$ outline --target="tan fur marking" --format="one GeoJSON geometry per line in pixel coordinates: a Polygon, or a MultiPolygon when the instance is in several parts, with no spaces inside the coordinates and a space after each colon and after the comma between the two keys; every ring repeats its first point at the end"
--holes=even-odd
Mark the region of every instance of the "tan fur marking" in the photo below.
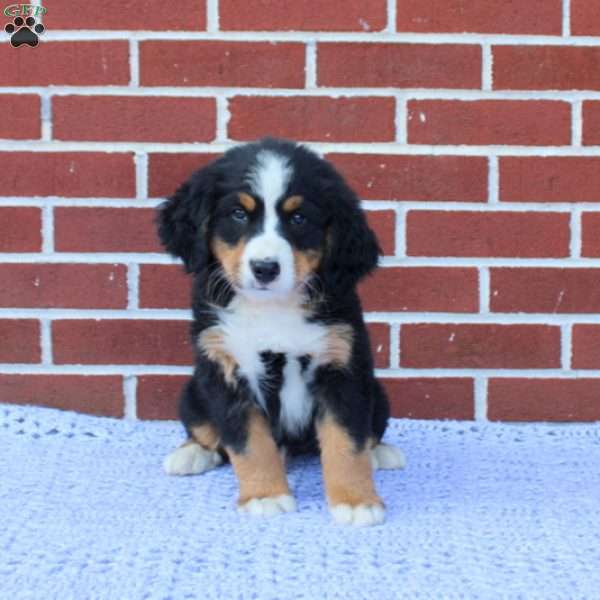
{"type": "Polygon", "coordinates": [[[320,263],[322,257],[321,252],[313,250],[308,250],[304,251],[293,249],[296,282],[305,281],[308,277],[308,276],[316,271],[320,263]]]}
{"type": "Polygon", "coordinates": [[[321,459],[327,497],[330,505],[345,504],[356,506],[361,504],[376,505],[384,505],[374,489],[370,456],[368,446],[358,452],[353,441],[344,429],[330,416],[326,416],[317,426],[318,436],[321,449],[321,459]]]}
{"type": "Polygon", "coordinates": [[[217,449],[219,442],[219,436],[214,426],[210,424],[202,424],[204,425],[194,426],[190,428],[193,440],[190,440],[191,443],[197,443],[205,449],[213,451],[217,449]]]}
{"type": "Polygon", "coordinates": [[[326,337],[326,349],[324,353],[319,356],[318,363],[322,365],[329,364],[341,367],[347,367],[351,359],[354,336],[351,325],[342,324],[328,325],[326,337]]]}
{"type": "Polygon", "coordinates": [[[238,282],[241,260],[246,244],[246,240],[242,238],[237,245],[231,246],[217,237],[212,244],[212,251],[219,261],[231,283],[237,284],[238,282]]]}
{"type": "Polygon", "coordinates": [[[206,355],[208,359],[219,364],[221,366],[224,376],[226,382],[235,387],[236,385],[235,371],[237,367],[237,362],[225,349],[224,333],[219,327],[215,326],[206,329],[201,333],[198,339],[198,345],[201,351],[206,355]]]}
{"type": "Polygon", "coordinates": [[[292,196],[286,199],[283,203],[282,207],[284,212],[289,213],[294,211],[302,204],[303,200],[303,196],[295,195],[297,196],[292,196]]]}
{"type": "Polygon", "coordinates": [[[249,212],[253,212],[256,208],[256,200],[251,196],[243,192],[238,193],[238,194],[241,205],[249,212]]]}
{"type": "Polygon", "coordinates": [[[265,418],[256,411],[249,418],[248,435],[246,447],[243,453],[235,453],[230,448],[226,448],[228,454],[239,481],[240,489],[238,504],[242,504],[253,498],[262,498],[279,496],[290,493],[282,460],[265,418]]]}

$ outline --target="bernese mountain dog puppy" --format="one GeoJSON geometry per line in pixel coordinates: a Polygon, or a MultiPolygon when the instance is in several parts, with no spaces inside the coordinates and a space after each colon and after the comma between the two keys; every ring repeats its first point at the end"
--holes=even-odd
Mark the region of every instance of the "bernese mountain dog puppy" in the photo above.
{"type": "Polygon", "coordinates": [[[159,235],[168,252],[182,259],[187,271],[193,275],[193,321],[191,332],[196,355],[195,372],[181,394],[179,409],[188,440],[164,460],[165,472],[175,475],[199,474],[229,459],[239,480],[239,511],[266,516],[295,510],[296,505],[286,481],[285,453],[320,452],[327,499],[335,521],[366,526],[384,521],[384,507],[373,486],[372,468],[402,468],[404,460],[400,450],[381,442],[389,415],[388,399],[374,375],[373,361],[356,284],[376,267],[380,250],[375,236],[368,226],[357,197],[332,166],[305,147],[288,141],[269,138],[234,148],[195,174],[158,208],[159,235]]]}

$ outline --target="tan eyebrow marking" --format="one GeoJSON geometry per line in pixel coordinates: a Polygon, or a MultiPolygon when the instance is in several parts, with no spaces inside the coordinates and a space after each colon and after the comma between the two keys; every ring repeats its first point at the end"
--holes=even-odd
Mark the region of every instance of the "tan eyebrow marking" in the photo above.
{"type": "Polygon", "coordinates": [[[297,195],[289,197],[285,200],[282,207],[284,212],[292,212],[298,208],[302,204],[303,200],[302,196],[297,195]]]}
{"type": "Polygon", "coordinates": [[[253,212],[256,207],[256,200],[251,196],[243,192],[241,192],[238,194],[240,202],[245,209],[249,212],[253,212]]]}

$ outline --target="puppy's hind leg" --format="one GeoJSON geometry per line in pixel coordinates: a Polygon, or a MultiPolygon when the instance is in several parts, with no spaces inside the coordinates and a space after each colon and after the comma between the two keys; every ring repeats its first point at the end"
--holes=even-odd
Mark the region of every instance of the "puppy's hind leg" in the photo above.
{"type": "Polygon", "coordinates": [[[221,464],[223,459],[219,451],[219,436],[215,427],[208,421],[202,403],[202,399],[197,395],[193,379],[186,384],[180,399],[180,415],[189,437],[186,442],[166,457],[163,463],[163,468],[168,475],[187,475],[200,474],[221,464]]]}

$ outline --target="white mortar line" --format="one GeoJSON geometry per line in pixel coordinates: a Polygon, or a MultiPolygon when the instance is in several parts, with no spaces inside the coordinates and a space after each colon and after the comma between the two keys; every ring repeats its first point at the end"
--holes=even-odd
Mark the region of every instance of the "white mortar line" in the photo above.
{"type": "Polygon", "coordinates": [[[572,330],[573,324],[568,324],[561,326],[561,365],[564,370],[570,370],[572,363],[572,330]]]}
{"type": "MultiPolygon", "coordinates": [[[[542,379],[557,378],[571,380],[586,378],[595,379],[600,379],[600,370],[580,370],[566,371],[558,369],[430,369],[376,369],[375,373],[377,377],[400,378],[468,378],[480,377],[495,378],[520,378],[542,379]]],[[[190,375],[194,372],[192,366],[146,365],[125,365],[121,364],[99,365],[82,365],[78,364],[58,365],[24,364],[10,363],[0,365],[0,374],[37,374],[62,375],[66,374],[89,375],[117,375],[126,376],[149,375],[190,375]]]]}
{"type": "Polygon", "coordinates": [[[574,207],[571,212],[570,225],[571,238],[570,243],[570,253],[572,258],[576,260],[581,257],[582,245],[582,209],[579,207],[574,207]]]}
{"type": "Polygon", "coordinates": [[[138,201],[135,205],[139,207],[139,201],[144,201],[144,207],[146,207],[145,201],[147,200],[148,196],[148,155],[143,152],[136,152],[134,158],[136,174],[136,200],[138,201]]]}
{"type": "Polygon", "coordinates": [[[490,310],[490,273],[489,268],[483,267],[478,269],[479,291],[479,312],[482,314],[489,314],[490,310]]]}
{"type": "Polygon", "coordinates": [[[395,369],[400,368],[400,324],[396,323],[390,324],[390,368],[395,369]]]}
{"type": "MultiPolygon", "coordinates": [[[[571,11],[570,0],[562,0],[563,13],[562,28],[562,36],[567,37],[571,36],[571,28],[570,19],[571,11]]],[[[573,40],[569,39],[569,44],[572,44],[573,40]]]]}
{"type": "MultiPolygon", "coordinates": [[[[410,99],[421,100],[434,100],[438,99],[464,101],[474,100],[553,100],[557,101],[600,100],[600,91],[588,90],[497,90],[489,91],[478,89],[401,88],[393,87],[319,87],[314,89],[296,88],[226,87],[204,86],[150,86],[134,88],[127,86],[51,86],[51,95],[95,95],[161,97],[196,97],[200,98],[229,97],[241,95],[250,96],[291,96],[348,97],[363,97],[382,96],[389,97],[401,94],[410,99]]],[[[0,86],[0,94],[48,94],[50,88],[43,86],[0,86]]]]}
{"type": "Polygon", "coordinates": [[[383,32],[390,33],[394,33],[397,29],[396,25],[397,15],[397,11],[396,0],[387,0],[387,25],[383,32]]]}
{"type": "Polygon", "coordinates": [[[396,209],[395,247],[395,256],[404,259],[406,256],[406,212],[408,212],[399,205],[396,209]]]}
{"type": "MultiPolygon", "coordinates": [[[[600,146],[587,146],[583,147],[563,146],[550,147],[544,146],[461,146],[401,145],[396,142],[348,143],[313,142],[299,139],[298,142],[308,146],[319,153],[326,154],[331,153],[377,155],[426,156],[472,156],[487,157],[491,154],[501,156],[528,157],[559,157],[564,156],[581,157],[585,156],[599,158],[600,146]]],[[[35,143],[35,150],[39,152],[117,152],[128,153],[132,152],[163,153],[222,153],[240,142],[216,143],[182,143],[104,142],[41,141],[35,143]]],[[[32,141],[0,140],[0,152],[32,152],[32,141]]]]}
{"type": "Polygon", "coordinates": [[[52,206],[42,206],[42,253],[54,253],[54,215],[52,206]]]}
{"type": "MultiPolygon", "coordinates": [[[[598,313],[589,314],[511,313],[453,313],[368,311],[363,315],[367,323],[451,325],[466,325],[549,326],[559,328],[564,325],[579,324],[598,324],[598,313]]],[[[0,308],[0,318],[64,320],[110,320],[189,321],[192,317],[191,310],[187,309],[74,309],[0,308]]]]}
{"type": "MultiPolygon", "coordinates": [[[[598,36],[581,36],[571,37],[567,40],[561,35],[525,35],[462,33],[419,33],[402,32],[398,33],[386,31],[376,32],[273,31],[254,32],[250,31],[179,31],[107,30],[79,29],[77,30],[53,30],[44,32],[44,43],[64,41],[123,40],[134,39],[140,41],[152,40],[179,41],[215,41],[285,43],[289,42],[304,43],[309,40],[325,43],[330,42],[384,43],[431,45],[450,44],[481,45],[485,44],[496,45],[526,45],[541,46],[552,45],[581,47],[598,45],[598,36]]],[[[212,27],[212,11],[209,10],[209,26],[212,27]]]]}
{"type": "Polygon", "coordinates": [[[229,102],[227,98],[222,98],[216,97],[216,135],[215,142],[220,143],[225,143],[229,140],[228,131],[228,127],[231,116],[229,108],[229,102]]]}
{"type": "Polygon", "coordinates": [[[317,45],[313,40],[306,43],[305,54],[305,87],[308,91],[317,88],[317,45]]]}
{"type": "Polygon", "coordinates": [[[40,321],[40,336],[41,358],[41,364],[45,366],[53,365],[52,346],[51,319],[41,318],[40,321]]]}
{"type": "Polygon", "coordinates": [[[398,95],[396,98],[395,125],[396,139],[397,143],[404,145],[408,144],[408,109],[406,96],[402,95],[398,95]]]}
{"type": "Polygon", "coordinates": [[[488,380],[484,377],[476,376],[474,382],[474,390],[475,394],[474,403],[474,415],[476,421],[487,421],[487,415],[488,399],[487,395],[488,391],[488,380]]]}
{"type": "Polygon", "coordinates": [[[572,145],[578,147],[582,146],[583,128],[583,100],[575,100],[572,104],[572,145]]]}
{"type": "Polygon", "coordinates": [[[219,31],[219,0],[207,0],[206,11],[206,23],[207,33],[213,34],[219,31]]]}
{"type": "Polygon", "coordinates": [[[491,46],[490,44],[482,44],[482,86],[483,90],[489,91],[493,89],[493,56],[491,46]]]}
{"type": "Polygon", "coordinates": [[[124,415],[125,419],[133,420],[137,420],[137,401],[136,397],[137,389],[137,377],[134,375],[126,375],[123,379],[123,393],[125,401],[124,406],[124,415]]]}
{"type": "Polygon", "coordinates": [[[127,264],[127,287],[128,291],[127,300],[127,308],[130,310],[139,309],[139,285],[140,269],[139,264],[133,263],[127,264]]]}
{"type": "Polygon", "coordinates": [[[51,98],[47,92],[40,94],[41,114],[41,141],[52,141],[52,105],[51,98]]]}
{"type": "Polygon", "coordinates": [[[129,54],[130,76],[130,87],[137,87],[140,85],[139,72],[139,42],[134,39],[129,39],[129,54]]]}
{"type": "Polygon", "coordinates": [[[108,207],[127,208],[152,208],[158,206],[163,200],[163,198],[157,198],[151,199],[140,197],[144,202],[143,207],[137,197],[133,199],[94,198],[68,198],[46,197],[0,197],[0,206],[47,207],[93,207],[104,208],[108,207]]]}
{"type": "Polygon", "coordinates": [[[492,156],[489,157],[488,172],[488,203],[493,204],[498,204],[499,202],[500,187],[499,178],[499,161],[498,156],[492,156]]]}

